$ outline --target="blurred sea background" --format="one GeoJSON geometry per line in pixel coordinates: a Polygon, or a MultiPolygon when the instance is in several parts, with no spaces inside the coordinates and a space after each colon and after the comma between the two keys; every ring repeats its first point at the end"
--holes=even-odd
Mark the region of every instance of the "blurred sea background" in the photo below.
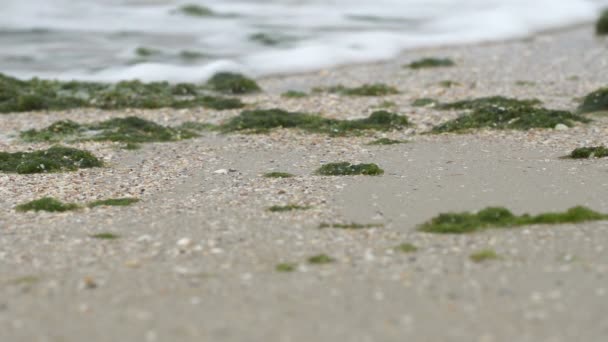
{"type": "Polygon", "coordinates": [[[539,31],[558,28],[594,20],[601,9],[608,6],[608,0],[193,0],[185,1],[151,0],[2,0],[0,15],[0,72],[23,78],[37,77],[67,79],[113,81],[129,79],[183,81],[203,81],[219,70],[240,71],[256,76],[309,71],[339,65],[388,59],[409,48],[509,39],[527,36],[539,31]]]}

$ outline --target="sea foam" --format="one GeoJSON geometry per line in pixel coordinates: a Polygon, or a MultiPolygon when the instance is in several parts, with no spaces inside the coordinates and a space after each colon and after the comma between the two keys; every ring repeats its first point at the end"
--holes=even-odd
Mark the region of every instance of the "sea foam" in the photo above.
{"type": "Polygon", "coordinates": [[[114,81],[128,79],[182,81],[203,81],[219,70],[240,71],[255,76],[316,70],[344,64],[377,61],[391,58],[406,49],[439,45],[467,43],[523,37],[542,30],[557,28],[594,19],[602,7],[608,6],[608,0],[335,0],[270,0],[262,2],[255,0],[162,1],[158,0],[100,0],[92,1],[70,0],[4,0],[0,16],[0,71],[25,78],[34,76],[68,79],[114,81]],[[211,9],[215,15],[199,17],[184,15],[177,10],[184,4],[198,4],[211,9]],[[137,55],[138,46],[150,49],[154,52],[147,56],[137,55]]]}

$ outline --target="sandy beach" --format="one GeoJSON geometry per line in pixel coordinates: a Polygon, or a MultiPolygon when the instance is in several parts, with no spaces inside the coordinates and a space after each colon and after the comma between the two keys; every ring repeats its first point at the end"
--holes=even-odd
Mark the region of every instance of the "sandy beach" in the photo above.
{"type": "MultiPolygon", "coordinates": [[[[592,122],[561,130],[499,131],[486,129],[466,134],[422,135],[435,125],[457,117],[462,111],[440,111],[432,107],[412,107],[411,102],[422,97],[450,101],[496,95],[520,98],[539,98],[547,108],[575,111],[579,98],[608,83],[608,40],[596,37],[590,24],[518,40],[407,51],[394,60],[294,75],[275,76],[257,80],[265,92],[240,97],[251,108],[276,108],[313,113],[336,119],[361,119],[390,100],[390,110],[407,116],[413,126],[401,131],[373,132],[361,136],[335,137],[280,128],[267,134],[224,134],[206,131],[200,138],[175,142],[143,144],[138,151],[123,150],[109,142],[82,142],[71,144],[102,157],[107,166],[71,172],[27,175],[0,173],[0,341],[450,341],[507,342],[605,341],[608,337],[608,221],[502,229],[459,235],[440,235],[418,232],[417,226],[442,212],[479,210],[488,206],[505,206],[517,214],[562,211],[579,204],[608,214],[608,159],[574,161],[560,158],[579,146],[608,145],[608,118],[595,115],[592,122]],[[113,197],[138,197],[141,201],[129,207],[102,207],[64,213],[16,212],[14,206],[46,196],[78,203],[113,197]],[[398,88],[401,94],[378,97],[350,97],[323,93],[301,98],[282,98],[282,92],[342,84],[350,86],[381,82],[398,88]],[[381,176],[324,177],[313,174],[323,163],[343,161],[378,164],[386,172],[381,176]],[[412,70],[402,66],[423,57],[451,57],[455,67],[412,70]],[[357,230],[319,229],[321,223],[380,224],[375,228],[357,230]],[[475,264],[468,256],[482,249],[494,249],[501,258],[475,264]],[[312,207],[304,211],[270,212],[267,207],[290,204],[312,207]],[[307,262],[308,257],[324,253],[336,261],[318,266],[307,262]],[[404,144],[373,146],[367,143],[378,138],[406,140],[404,144]],[[263,178],[264,172],[290,172],[296,177],[283,179],[263,178]],[[91,235],[110,231],[121,238],[110,240],[93,239],[91,235]],[[394,250],[404,242],[418,247],[412,254],[394,250]],[[295,263],[294,272],[276,272],[279,263],[295,263]],[[449,88],[439,83],[447,80],[459,83],[449,88]]],[[[219,123],[239,114],[240,110],[217,111],[199,108],[109,111],[94,109],[0,115],[0,150],[10,152],[47,148],[50,144],[22,142],[18,131],[43,128],[56,121],[68,119],[83,123],[134,115],[171,127],[189,121],[219,123]]]]}

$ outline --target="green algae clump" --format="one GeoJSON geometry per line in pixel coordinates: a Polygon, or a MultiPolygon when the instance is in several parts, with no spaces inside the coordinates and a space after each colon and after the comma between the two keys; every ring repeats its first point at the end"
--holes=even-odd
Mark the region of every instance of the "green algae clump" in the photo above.
{"type": "Polygon", "coordinates": [[[407,141],[390,139],[388,138],[380,138],[369,143],[366,145],[390,145],[407,143],[407,141]]]}
{"type": "Polygon", "coordinates": [[[289,98],[303,98],[308,96],[308,94],[304,92],[300,91],[293,90],[289,90],[281,94],[282,97],[289,98]]]}
{"type": "Polygon", "coordinates": [[[120,238],[120,236],[116,234],[107,232],[103,232],[105,233],[100,233],[91,235],[90,237],[95,239],[110,240],[114,240],[120,238]]]}
{"type": "Polygon", "coordinates": [[[78,205],[73,203],[64,203],[58,200],[51,197],[45,197],[40,199],[29,202],[16,206],[15,209],[20,212],[33,211],[61,212],[76,210],[82,208],[78,205]]]}
{"type": "Polygon", "coordinates": [[[158,124],[151,121],[132,116],[124,118],[116,118],[92,124],[82,125],[69,120],[56,122],[46,128],[39,130],[29,130],[21,132],[20,136],[23,140],[31,142],[42,142],[68,140],[89,141],[105,141],[122,142],[127,143],[126,147],[133,147],[138,148],[137,143],[176,141],[198,137],[198,132],[202,128],[193,124],[185,124],[177,128],[166,127],[158,124]]]}
{"type": "Polygon", "coordinates": [[[303,206],[292,204],[288,204],[290,205],[280,206],[272,206],[268,208],[269,211],[274,212],[282,212],[298,210],[305,210],[310,209],[310,206],[303,206]]]}
{"type": "Polygon", "coordinates": [[[416,99],[410,104],[414,107],[434,107],[438,105],[439,103],[440,102],[436,100],[431,98],[418,98],[420,99],[416,99]]]}
{"type": "Polygon", "coordinates": [[[91,208],[101,206],[128,206],[135,203],[139,202],[139,199],[135,198],[113,198],[111,199],[99,200],[88,203],[87,206],[91,208]]]}
{"type": "Polygon", "coordinates": [[[181,108],[204,107],[219,110],[241,108],[245,105],[237,99],[210,96],[206,94],[204,86],[190,83],[181,83],[173,85],[166,82],[154,82],[146,83],[138,81],[124,81],[113,84],[92,82],[45,80],[34,78],[30,80],[19,80],[0,73],[0,113],[48,110],[67,110],[77,108],[90,108],[113,109],[136,108],[154,109],[161,108],[181,108]]]}
{"type": "Polygon", "coordinates": [[[377,83],[373,84],[365,84],[361,86],[357,87],[346,87],[342,85],[338,85],[330,87],[317,87],[312,90],[317,93],[322,92],[336,93],[349,96],[382,96],[399,94],[400,92],[394,87],[381,83],[377,83]]]}
{"type": "Polygon", "coordinates": [[[355,230],[374,228],[380,228],[384,226],[383,224],[362,224],[353,222],[351,223],[321,223],[319,226],[320,229],[332,228],[336,229],[355,230]]]}
{"type": "Polygon", "coordinates": [[[474,253],[470,255],[470,258],[473,262],[480,263],[485,261],[494,260],[500,259],[500,257],[494,250],[490,249],[485,249],[474,253]]]}
{"type": "Polygon", "coordinates": [[[86,168],[99,167],[104,164],[92,154],[90,152],[77,149],[60,146],[54,146],[46,150],[42,150],[31,152],[16,152],[14,153],[0,152],[0,171],[24,174],[67,171],[74,171],[81,168],[86,168]]]}
{"type": "Polygon", "coordinates": [[[340,162],[336,163],[328,163],[317,169],[316,174],[326,176],[336,176],[359,175],[363,175],[372,176],[381,175],[385,172],[378,165],[373,163],[363,164],[352,164],[348,162],[340,162]]]}
{"type": "Polygon", "coordinates": [[[355,120],[340,120],[325,118],[318,115],[296,112],[289,112],[275,108],[275,109],[243,111],[240,115],[231,119],[219,128],[225,132],[244,131],[248,131],[256,133],[262,133],[274,128],[297,128],[306,131],[316,133],[324,133],[332,135],[343,135],[365,130],[398,130],[409,125],[407,117],[398,115],[387,111],[378,111],[374,112],[367,118],[355,120]]]}
{"type": "Polygon", "coordinates": [[[20,136],[23,140],[31,142],[54,142],[61,141],[79,134],[82,128],[81,125],[71,120],[63,120],[55,122],[46,128],[39,130],[29,130],[21,132],[20,136]]]}
{"type": "Polygon", "coordinates": [[[242,74],[227,72],[221,72],[216,74],[208,80],[207,85],[212,89],[219,92],[230,94],[246,94],[259,92],[262,90],[255,81],[246,77],[242,74]]]}
{"type": "Polygon", "coordinates": [[[405,66],[412,69],[432,68],[441,67],[450,67],[455,65],[454,61],[448,58],[425,58],[412,62],[405,66]]]}
{"type": "Polygon", "coordinates": [[[574,159],[580,159],[597,158],[601,158],[608,157],[608,149],[604,146],[596,146],[592,147],[585,147],[577,148],[572,151],[568,157],[574,159]]]}
{"type": "Polygon", "coordinates": [[[457,213],[442,213],[423,224],[418,227],[419,230],[425,232],[447,234],[459,234],[485,230],[492,228],[506,228],[537,224],[552,224],[575,223],[608,219],[608,215],[602,214],[582,206],[578,206],[569,209],[565,212],[549,213],[545,213],[534,216],[526,214],[519,216],[514,215],[508,210],[502,207],[488,207],[476,213],[463,212],[457,213]]]}
{"type": "Polygon", "coordinates": [[[533,107],[541,104],[541,101],[537,99],[517,99],[500,96],[492,96],[488,97],[481,97],[481,98],[465,100],[448,103],[437,104],[439,109],[454,109],[459,110],[468,109],[472,110],[479,109],[483,109],[489,107],[515,108],[526,107],[533,107]]]}
{"type": "Polygon", "coordinates": [[[589,123],[590,120],[579,115],[567,111],[553,110],[539,107],[540,101],[535,99],[527,100],[512,99],[499,96],[467,100],[436,105],[440,109],[461,109],[470,110],[471,112],[437,126],[432,129],[431,133],[455,132],[460,133],[481,128],[528,130],[534,128],[553,128],[558,124],[563,124],[567,126],[573,126],[575,122],[589,123]]]}
{"type": "Polygon", "coordinates": [[[313,264],[326,264],[331,263],[335,261],[335,259],[325,254],[320,254],[308,258],[308,263],[313,264]]]}
{"type": "Polygon", "coordinates": [[[601,35],[607,35],[608,33],[608,8],[601,13],[601,14],[596,24],[596,34],[601,35]]]}
{"type": "Polygon", "coordinates": [[[577,112],[581,114],[591,113],[595,112],[608,111],[608,87],[604,87],[590,93],[584,97],[582,102],[577,109],[577,112]]]}
{"type": "Polygon", "coordinates": [[[398,251],[402,253],[412,253],[418,251],[418,248],[414,245],[410,243],[403,243],[401,244],[395,248],[398,251]]]}
{"type": "Polygon", "coordinates": [[[214,15],[214,12],[210,9],[206,7],[194,4],[187,4],[178,8],[177,12],[178,12],[184,15],[196,17],[203,17],[210,16],[214,15]]]}
{"type": "Polygon", "coordinates": [[[297,265],[292,263],[281,263],[276,265],[275,270],[278,272],[292,272],[296,270],[297,265]]]}
{"type": "Polygon", "coordinates": [[[271,172],[263,174],[263,177],[268,178],[289,178],[294,177],[294,175],[289,173],[283,172],[271,172]]]}

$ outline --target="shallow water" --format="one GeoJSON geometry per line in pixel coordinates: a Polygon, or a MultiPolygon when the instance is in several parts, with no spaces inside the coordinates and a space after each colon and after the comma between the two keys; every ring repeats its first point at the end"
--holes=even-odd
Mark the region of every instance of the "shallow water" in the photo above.
{"type": "Polygon", "coordinates": [[[373,61],[390,58],[407,48],[502,39],[525,36],[540,30],[554,28],[595,19],[601,8],[608,5],[608,0],[308,0],[90,0],[3,0],[0,18],[0,72],[22,77],[40,76],[67,79],[81,79],[113,81],[123,79],[186,81],[202,81],[218,70],[236,70],[257,76],[275,73],[308,71],[342,64],[373,61]],[[189,16],[177,10],[184,4],[197,4],[211,9],[213,15],[189,16]]]}

